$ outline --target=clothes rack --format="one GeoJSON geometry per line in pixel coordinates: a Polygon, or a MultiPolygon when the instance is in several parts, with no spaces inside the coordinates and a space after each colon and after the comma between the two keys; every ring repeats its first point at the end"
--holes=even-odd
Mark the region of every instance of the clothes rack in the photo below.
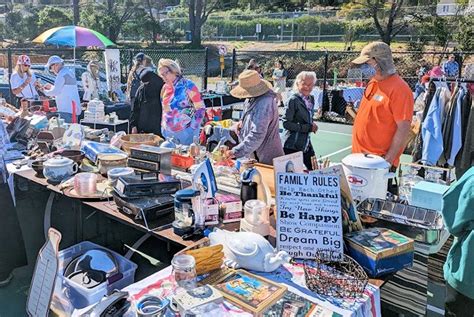
{"type": "Polygon", "coordinates": [[[442,82],[459,83],[474,83],[474,80],[462,79],[456,79],[438,78],[433,78],[429,80],[432,81],[442,82]]]}

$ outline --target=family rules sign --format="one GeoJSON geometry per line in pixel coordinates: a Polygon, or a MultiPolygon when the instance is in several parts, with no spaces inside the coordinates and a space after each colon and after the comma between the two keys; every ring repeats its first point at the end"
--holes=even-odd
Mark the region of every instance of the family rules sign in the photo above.
{"type": "Polygon", "coordinates": [[[343,232],[342,225],[340,179],[338,175],[301,174],[293,173],[278,173],[276,179],[277,217],[277,249],[287,251],[293,258],[314,259],[318,250],[330,251],[336,258],[343,254],[343,232]]]}

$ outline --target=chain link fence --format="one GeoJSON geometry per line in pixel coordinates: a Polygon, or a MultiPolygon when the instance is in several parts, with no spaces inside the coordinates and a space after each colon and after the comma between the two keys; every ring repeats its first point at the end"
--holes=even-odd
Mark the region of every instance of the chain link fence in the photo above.
{"type": "MultiPolygon", "coordinates": [[[[298,73],[305,70],[316,72],[319,84],[322,86],[325,77],[327,85],[332,85],[336,83],[353,83],[356,81],[367,81],[350,63],[360,52],[340,51],[244,51],[237,50],[233,60],[234,68],[230,78],[234,79],[244,70],[251,59],[255,59],[263,71],[264,78],[271,80],[275,62],[282,61],[288,73],[287,82],[287,87],[291,87],[298,73]]],[[[435,66],[441,65],[441,63],[447,59],[448,54],[439,52],[406,52],[394,52],[393,55],[395,65],[399,74],[409,85],[413,90],[419,78],[418,73],[420,68],[423,67],[428,70],[435,66]]],[[[468,64],[474,63],[474,52],[455,52],[456,59],[460,66],[460,77],[462,77],[464,66],[468,64]]]]}
{"type": "Polygon", "coordinates": [[[200,89],[205,90],[207,83],[207,70],[208,62],[207,51],[206,49],[200,50],[173,50],[143,49],[121,49],[120,52],[122,69],[121,74],[127,76],[133,61],[133,57],[140,52],[142,52],[151,57],[156,67],[158,66],[158,61],[162,58],[172,59],[178,62],[182,69],[184,75],[195,83],[200,89]]]}
{"type": "MultiPolygon", "coordinates": [[[[88,62],[92,60],[98,61],[101,65],[99,74],[101,81],[106,82],[104,51],[103,49],[42,48],[13,48],[9,49],[0,49],[0,97],[4,97],[7,101],[11,102],[13,97],[11,91],[9,83],[9,76],[14,70],[18,56],[25,54],[30,57],[32,65],[31,69],[37,76],[40,81],[44,83],[50,83],[54,82],[54,75],[49,73],[44,67],[49,57],[53,55],[57,55],[64,59],[66,67],[75,68],[76,78],[79,82],[79,89],[81,90],[81,74],[86,71],[88,62]]],[[[127,82],[128,74],[133,62],[133,58],[137,53],[142,52],[151,57],[154,64],[157,65],[160,58],[169,58],[178,61],[182,69],[185,76],[194,81],[201,90],[207,89],[207,76],[208,58],[206,49],[196,50],[134,49],[120,49],[121,75],[121,81],[123,85],[127,82]]]]}
{"type": "MultiPolygon", "coordinates": [[[[275,62],[281,60],[288,72],[287,87],[291,87],[298,73],[305,70],[315,71],[318,78],[318,85],[325,89],[327,85],[331,86],[337,83],[353,83],[359,81],[366,81],[357,70],[350,65],[350,61],[357,56],[360,52],[342,51],[308,51],[304,50],[284,51],[259,51],[237,50],[227,53],[224,59],[224,69],[221,70],[220,56],[206,49],[198,50],[140,49],[120,49],[121,69],[121,81],[125,84],[134,57],[137,53],[142,52],[150,56],[156,66],[160,58],[170,58],[178,61],[182,68],[184,75],[192,79],[201,90],[214,90],[217,82],[223,80],[228,82],[236,80],[238,75],[245,69],[250,59],[255,59],[262,69],[264,77],[271,81],[275,62]]],[[[43,77],[50,80],[55,78],[44,70],[44,66],[50,55],[58,55],[65,59],[68,65],[73,65],[75,60],[76,77],[80,80],[80,75],[85,71],[90,60],[96,60],[102,63],[101,72],[101,78],[106,81],[103,49],[42,48],[15,48],[13,49],[0,49],[0,95],[7,97],[12,94],[9,88],[8,75],[12,73],[18,56],[22,54],[28,54],[33,64],[33,70],[43,73],[43,77]]],[[[418,80],[418,70],[422,67],[429,69],[434,66],[439,65],[447,58],[446,53],[436,52],[394,52],[393,55],[398,72],[413,90],[418,80]]],[[[464,66],[470,63],[474,63],[474,52],[456,52],[456,58],[461,67],[461,78],[464,66]]]]}

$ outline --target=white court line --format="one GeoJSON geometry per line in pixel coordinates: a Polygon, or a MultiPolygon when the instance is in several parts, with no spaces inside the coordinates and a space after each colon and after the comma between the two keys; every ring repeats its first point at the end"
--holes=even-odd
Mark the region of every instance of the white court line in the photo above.
{"type": "Polygon", "coordinates": [[[337,132],[325,130],[318,130],[318,132],[322,132],[336,134],[348,136],[352,136],[352,134],[337,132]]]}
{"type": "Polygon", "coordinates": [[[349,147],[346,147],[337,151],[321,157],[320,159],[324,159],[337,154],[345,151],[352,148],[352,146],[347,146],[349,147]]]}

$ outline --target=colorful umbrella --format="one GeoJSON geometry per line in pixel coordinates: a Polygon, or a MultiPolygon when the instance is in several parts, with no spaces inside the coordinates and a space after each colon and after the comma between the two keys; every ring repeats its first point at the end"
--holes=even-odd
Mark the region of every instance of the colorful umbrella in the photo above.
{"type": "Polygon", "coordinates": [[[79,47],[86,47],[90,46],[99,47],[106,47],[115,45],[112,41],[102,34],[96,31],[82,27],[76,26],[63,26],[50,29],[44,32],[33,40],[33,42],[60,46],[79,47]]]}

